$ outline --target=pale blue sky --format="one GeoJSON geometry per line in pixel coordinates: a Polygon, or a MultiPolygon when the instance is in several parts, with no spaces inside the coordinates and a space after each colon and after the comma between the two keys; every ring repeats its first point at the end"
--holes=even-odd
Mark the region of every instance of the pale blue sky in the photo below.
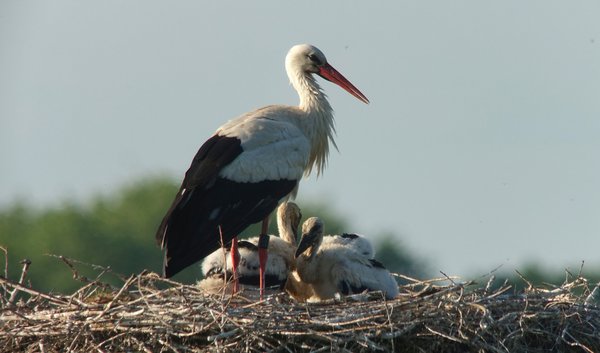
{"type": "Polygon", "coordinates": [[[600,266],[600,5],[599,1],[498,1],[408,1],[380,2],[316,1],[292,2],[106,1],[2,1],[0,10],[0,206],[21,198],[43,205],[57,204],[66,199],[84,200],[91,195],[110,190],[147,175],[166,174],[181,178],[200,144],[222,123],[244,112],[269,104],[297,104],[297,97],[284,75],[284,55],[292,45],[305,42],[318,46],[333,64],[373,102],[366,106],[333,84],[322,82],[336,113],[340,153],[333,151],[325,176],[302,181],[299,201],[320,199],[351,219],[356,233],[374,234],[389,230],[401,236],[403,245],[436,262],[431,268],[451,274],[481,274],[501,264],[507,271],[531,261],[541,261],[556,270],[585,261],[591,266],[600,266]]]}

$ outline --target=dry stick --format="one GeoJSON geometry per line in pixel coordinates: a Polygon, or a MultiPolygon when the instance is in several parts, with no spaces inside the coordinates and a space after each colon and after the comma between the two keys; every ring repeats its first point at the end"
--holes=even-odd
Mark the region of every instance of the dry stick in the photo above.
{"type": "Polygon", "coordinates": [[[85,300],[94,294],[98,288],[97,286],[85,295],[84,294],[89,288],[93,287],[98,283],[94,282],[89,282],[91,283],[86,284],[82,287],[73,293],[70,297],[72,299],[76,297],[83,299],[81,300],[85,300]]]}
{"type": "Polygon", "coordinates": [[[142,342],[138,340],[135,336],[131,335],[131,337],[130,337],[133,341],[137,343],[139,347],[141,347],[142,350],[147,353],[152,353],[152,351],[146,347],[146,345],[142,342]]]}
{"type": "Polygon", "coordinates": [[[219,231],[221,247],[223,256],[223,269],[222,267],[223,275],[223,284],[221,300],[224,300],[226,292],[228,280],[227,275],[227,256],[226,252],[224,239],[222,231],[221,225],[218,226],[219,231]]]}
{"type": "Polygon", "coordinates": [[[432,333],[439,336],[455,342],[461,343],[465,343],[465,341],[459,338],[447,335],[432,329],[430,327],[426,326],[425,327],[426,329],[432,333]]]}
{"type": "Polygon", "coordinates": [[[456,286],[456,284],[453,279],[450,278],[447,274],[440,270],[439,272],[452,284],[456,286]]]}
{"type": "MultiPolygon", "coordinates": [[[[0,287],[2,291],[0,295],[1,302],[0,305],[3,309],[7,304],[5,301],[7,295],[8,297],[8,289],[3,283],[0,287]],[[5,295],[4,293],[6,293],[6,296],[5,295]]],[[[4,278],[8,278],[8,252],[6,248],[1,246],[0,247],[0,251],[1,249],[4,253],[5,264],[4,271],[4,278]]]]}
{"type": "Polygon", "coordinates": [[[95,345],[94,349],[100,351],[101,347],[105,344],[114,340],[124,335],[126,335],[129,333],[127,332],[122,332],[103,341],[96,345],[95,345]]]}
{"type": "Polygon", "coordinates": [[[163,321],[162,315],[161,315],[153,309],[151,307],[149,302],[148,301],[149,297],[145,296],[140,287],[141,287],[141,276],[137,276],[138,284],[138,292],[139,292],[141,296],[140,300],[141,298],[145,304],[148,311],[154,314],[156,320],[162,323],[165,327],[169,327],[170,326],[167,322],[163,321]]]}
{"type": "Polygon", "coordinates": [[[512,287],[513,286],[508,284],[508,279],[506,279],[503,285],[504,286],[499,287],[501,288],[495,291],[497,292],[491,294],[486,297],[483,297],[475,301],[476,302],[480,302],[484,300],[484,299],[487,300],[492,299],[501,295],[512,288],[512,287]]]}
{"type": "Polygon", "coordinates": [[[17,308],[10,308],[10,307],[6,309],[6,310],[11,312],[23,320],[29,323],[35,324],[39,323],[39,320],[35,319],[28,318],[28,317],[22,314],[17,311],[17,308]]]}
{"type": "Polygon", "coordinates": [[[158,339],[158,342],[162,344],[164,346],[171,349],[173,351],[177,353],[180,352],[177,349],[164,340],[160,339],[158,339]]]}
{"type": "Polygon", "coordinates": [[[69,260],[69,259],[61,255],[56,256],[58,255],[47,254],[50,256],[57,257],[61,260],[71,269],[73,278],[82,282],[87,283],[90,281],[85,277],[79,275],[79,273],[75,267],[69,260]]]}
{"type": "Polygon", "coordinates": [[[113,273],[110,266],[106,267],[81,261],[69,258],[62,255],[46,254],[48,256],[57,258],[64,262],[68,266],[72,272],[73,278],[84,283],[92,283],[102,287],[112,289],[114,290],[119,289],[107,283],[100,282],[100,278],[106,273],[112,273],[117,276],[120,280],[124,282],[126,281],[126,277],[118,274],[113,273]],[[90,267],[94,270],[98,270],[102,271],[95,277],[97,278],[93,281],[88,278],[84,276],[79,275],[79,271],[78,271],[73,263],[90,267]]]}
{"type": "Polygon", "coordinates": [[[5,262],[4,277],[7,278],[8,278],[8,251],[5,247],[1,246],[0,247],[0,248],[4,253],[5,262]]]}
{"type": "Polygon", "coordinates": [[[595,305],[599,305],[600,303],[600,283],[599,281],[591,292],[586,298],[584,302],[584,307],[588,308],[595,305]]]}
{"type": "Polygon", "coordinates": [[[486,295],[488,294],[495,279],[496,278],[495,275],[491,275],[488,280],[485,287],[484,292],[486,295]]]}
{"type": "Polygon", "coordinates": [[[97,316],[93,318],[93,320],[97,320],[112,308],[112,306],[116,300],[120,297],[123,292],[128,289],[135,280],[136,276],[132,275],[126,282],[112,299],[105,307],[103,311],[100,312],[97,316]]]}
{"type": "MultiPolygon", "coordinates": [[[[31,261],[29,259],[25,259],[20,262],[23,266],[20,278],[18,284],[22,286],[26,275],[28,271],[29,266],[31,265],[31,261]]],[[[8,303],[9,306],[13,304],[13,303],[16,298],[18,291],[19,290],[15,287],[12,292],[10,297],[8,303]]]]}
{"type": "Polygon", "coordinates": [[[206,338],[208,340],[207,341],[211,342],[228,338],[235,335],[241,331],[239,328],[236,328],[232,330],[231,331],[225,332],[215,335],[211,335],[206,338]]]}
{"type": "Polygon", "coordinates": [[[403,274],[393,273],[391,274],[395,276],[413,282],[413,284],[409,284],[404,286],[404,287],[408,286],[411,287],[439,282],[446,281],[448,280],[448,278],[454,279],[458,279],[461,277],[455,276],[449,276],[451,277],[446,276],[442,278],[435,278],[427,280],[421,280],[413,278],[403,274]]]}
{"type": "MultiPolygon", "coordinates": [[[[383,304],[385,308],[390,329],[390,335],[393,335],[394,331],[394,326],[392,320],[391,315],[393,311],[393,306],[391,307],[391,311],[388,305],[388,301],[386,299],[384,295],[383,297],[383,304]]],[[[395,351],[395,347],[394,340],[392,340],[391,343],[392,347],[391,351],[395,351]]]]}
{"type": "Polygon", "coordinates": [[[587,352],[588,353],[594,353],[594,351],[579,342],[567,331],[568,327],[568,326],[564,328],[561,335],[561,339],[567,344],[572,347],[577,347],[581,348],[587,352]],[[570,342],[566,340],[565,336],[569,336],[573,341],[574,342],[570,342]]]}
{"type": "MultiPolygon", "coordinates": [[[[57,297],[34,290],[17,283],[15,283],[7,279],[0,278],[0,283],[5,283],[9,285],[14,288],[19,289],[19,291],[25,292],[29,294],[43,298],[55,303],[65,305],[73,305],[73,304],[57,297]]],[[[88,305],[78,300],[74,301],[80,306],[86,307],[88,305]]]]}
{"type": "Polygon", "coordinates": [[[82,325],[78,331],[76,335],[71,342],[67,350],[67,352],[69,352],[73,351],[74,346],[76,345],[77,341],[82,333],[86,327],[86,325],[82,325]]]}
{"type": "Polygon", "coordinates": [[[533,288],[534,290],[534,287],[531,282],[528,281],[524,276],[524,275],[517,270],[515,268],[515,271],[524,282],[528,285],[528,289],[526,290],[531,291],[533,288]]]}

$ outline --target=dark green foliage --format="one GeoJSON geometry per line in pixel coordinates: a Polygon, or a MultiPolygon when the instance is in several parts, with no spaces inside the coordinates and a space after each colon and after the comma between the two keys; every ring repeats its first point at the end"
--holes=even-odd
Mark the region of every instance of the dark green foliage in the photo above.
{"type": "Polygon", "coordinates": [[[391,233],[388,233],[382,236],[376,247],[376,258],[385,265],[388,270],[394,273],[404,274],[411,277],[418,278],[425,278],[430,272],[425,262],[420,259],[417,259],[410,251],[403,247],[399,238],[391,233]]]}
{"type": "Polygon", "coordinates": [[[160,220],[176,190],[175,183],[163,178],[143,181],[125,187],[112,195],[95,197],[90,203],[82,205],[69,203],[39,211],[20,203],[0,213],[0,244],[7,248],[10,261],[9,277],[16,278],[21,270],[15,266],[23,258],[32,259],[32,266],[27,277],[35,286],[46,290],[67,291],[80,287],[81,283],[72,280],[71,275],[66,266],[60,261],[48,254],[60,255],[103,266],[109,266],[116,272],[126,275],[139,272],[144,269],[159,271],[160,267],[161,253],[154,241],[154,234],[160,220]]]}

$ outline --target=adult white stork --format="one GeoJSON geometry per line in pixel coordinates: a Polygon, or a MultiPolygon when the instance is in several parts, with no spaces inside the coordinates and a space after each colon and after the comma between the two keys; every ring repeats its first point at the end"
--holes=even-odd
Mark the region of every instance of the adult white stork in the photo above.
{"type": "MultiPolygon", "coordinates": [[[[289,273],[295,265],[295,259],[294,255],[297,247],[298,228],[302,217],[299,206],[292,202],[284,202],[277,208],[277,222],[279,236],[269,235],[268,259],[265,270],[265,283],[267,287],[277,286],[281,288],[285,283],[289,273]]],[[[205,278],[198,285],[209,292],[219,292],[224,288],[229,286],[227,279],[233,278],[233,261],[228,250],[218,249],[206,257],[202,263],[202,271],[205,278]]],[[[240,284],[249,286],[258,287],[260,284],[258,244],[261,237],[253,237],[246,240],[241,240],[238,245],[240,260],[238,271],[238,279],[240,284]]]]}
{"type": "MultiPolygon", "coordinates": [[[[291,83],[298,93],[300,100],[299,106],[272,105],[245,114],[224,124],[200,147],[184,177],[181,187],[158,229],[156,236],[158,242],[165,251],[163,270],[165,277],[172,276],[186,267],[203,258],[219,247],[221,238],[235,246],[235,236],[251,224],[263,221],[261,235],[266,234],[269,214],[276,208],[279,202],[297,193],[298,185],[304,173],[308,175],[314,169],[321,174],[326,164],[330,143],[335,146],[333,110],[313,74],[335,83],[363,102],[370,102],[364,95],[328,63],[324,54],[316,47],[305,43],[291,48],[286,57],[285,66],[291,83]]],[[[259,245],[261,260],[261,280],[265,275],[267,236],[259,245]]]]}
{"type": "Polygon", "coordinates": [[[308,294],[300,293],[299,300],[321,300],[334,298],[336,294],[346,295],[360,293],[364,291],[382,291],[387,299],[391,299],[397,296],[399,292],[397,282],[381,263],[374,259],[366,257],[352,247],[323,243],[323,223],[318,217],[311,217],[305,221],[302,227],[302,236],[295,255],[297,259],[296,266],[296,272],[294,276],[290,276],[291,280],[301,281],[304,286],[286,284],[287,288],[291,287],[311,290],[308,294]]]}

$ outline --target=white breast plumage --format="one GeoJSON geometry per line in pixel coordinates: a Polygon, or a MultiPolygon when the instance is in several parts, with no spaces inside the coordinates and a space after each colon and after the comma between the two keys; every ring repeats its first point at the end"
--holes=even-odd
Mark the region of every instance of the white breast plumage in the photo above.
{"type": "Polygon", "coordinates": [[[236,123],[227,124],[216,133],[225,136],[234,136],[241,140],[241,146],[244,151],[241,155],[220,171],[220,176],[236,182],[258,182],[264,180],[300,180],[308,162],[311,145],[307,137],[294,125],[287,121],[275,120],[267,118],[259,118],[247,119],[243,117],[236,123]]]}

